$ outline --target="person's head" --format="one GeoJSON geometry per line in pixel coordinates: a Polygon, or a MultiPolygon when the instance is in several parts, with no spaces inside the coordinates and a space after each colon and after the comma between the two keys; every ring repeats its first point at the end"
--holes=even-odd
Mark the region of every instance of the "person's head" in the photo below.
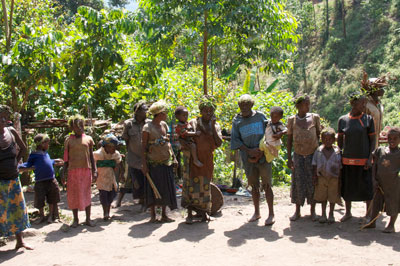
{"type": "Polygon", "coordinates": [[[37,150],[47,151],[49,147],[50,141],[50,137],[46,134],[39,134],[34,137],[34,142],[37,150]]]}
{"type": "Polygon", "coordinates": [[[5,105],[0,105],[0,128],[2,129],[8,126],[8,124],[7,124],[9,120],[10,116],[12,112],[11,113],[11,108],[5,105]]]}
{"type": "Polygon", "coordinates": [[[395,128],[391,128],[388,132],[388,140],[389,148],[393,149],[397,148],[400,142],[400,128],[398,127],[393,127],[395,128]]]}
{"type": "Polygon", "coordinates": [[[175,110],[175,115],[176,119],[182,123],[186,123],[188,119],[188,115],[189,115],[187,108],[183,106],[178,106],[175,110]]]}
{"type": "Polygon", "coordinates": [[[363,112],[364,112],[366,104],[366,98],[364,94],[360,92],[354,92],[356,93],[351,93],[349,97],[350,104],[352,108],[352,112],[356,114],[360,114],[363,112]]]}
{"type": "Polygon", "coordinates": [[[200,114],[202,118],[203,121],[210,121],[214,115],[215,110],[216,108],[215,101],[213,97],[208,95],[204,95],[200,100],[199,105],[200,114]]]}
{"type": "Polygon", "coordinates": [[[85,119],[83,116],[79,115],[75,115],[71,117],[70,117],[68,121],[68,124],[70,128],[74,133],[76,136],[80,136],[84,133],[85,119]]]}
{"type": "Polygon", "coordinates": [[[133,108],[134,112],[134,116],[136,120],[136,121],[141,122],[145,120],[147,115],[148,107],[145,101],[143,100],[141,100],[135,104],[133,108]]]}
{"type": "Polygon", "coordinates": [[[165,121],[167,118],[167,103],[163,100],[159,100],[151,105],[149,109],[150,114],[152,114],[154,119],[156,120],[165,121]]]}
{"type": "Polygon", "coordinates": [[[251,95],[247,94],[242,94],[244,95],[241,95],[238,101],[239,109],[240,107],[241,114],[243,117],[247,117],[251,115],[252,113],[252,108],[254,105],[255,101],[253,97],[251,95]]]}
{"type": "Polygon", "coordinates": [[[336,133],[334,129],[332,128],[326,128],[322,130],[321,135],[321,139],[324,146],[324,147],[329,148],[331,148],[334,143],[335,143],[336,139],[336,133]]]}
{"type": "Polygon", "coordinates": [[[300,113],[308,113],[310,110],[310,98],[308,95],[302,94],[303,95],[299,95],[294,98],[295,107],[297,108],[299,114],[300,113]]]}
{"type": "Polygon", "coordinates": [[[278,123],[282,118],[284,112],[282,108],[277,106],[275,106],[271,108],[270,111],[271,122],[274,124],[278,123]]]}
{"type": "Polygon", "coordinates": [[[117,137],[112,134],[108,134],[103,138],[102,143],[101,141],[102,146],[106,152],[106,153],[110,154],[114,154],[116,150],[118,145],[119,145],[119,141],[117,137]]]}

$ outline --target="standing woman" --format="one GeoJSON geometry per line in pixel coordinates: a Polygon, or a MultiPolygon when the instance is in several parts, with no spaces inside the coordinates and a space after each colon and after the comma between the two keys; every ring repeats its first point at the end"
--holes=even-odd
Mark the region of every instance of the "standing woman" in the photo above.
{"type": "Polygon", "coordinates": [[[177,164],[177,162],[167,135],[168,130],[168,126],[165,121],[167,117],[167,109],[166,104],[162,99],[152,105],[149,109],[149,113],[153,115],[153,120],[144,125],[142,133],[142,170],[144,175],[149,174],[155,186],[161,195],[161,199],[157,199],[147,179],[145,179],[144,186],[144,204],[151,209],[151,217],[150,222],[157,222],[155,208],[155,206],[162,206],[162,213],[161,222],[172,222],[175,220],[168,218],[166,211],[167,206],[172,210],[177,209],[176,190],[173,169],[173,164],[177,164]]]}
{"type": "Polygon", "coordinates": [[[338,122],[338,145],[342,152],[342,179],[341,194],[345,201],[346,209],[346,213],[341,219],[342,222],[349,220],[352,216],[351,211],[351,201],[367,201],[367,210],[373,197],[372,174],[371,168],[372,164],[372,153],[375,148],[375,130],[373,118],[371,116],[364,113],[366,102],[366,97],[360,93],[355,93],[350,96],[351,109],[350,113],[341,117],[338,122]]]}
{"type": "Polygon", "coordinates": [[[7,125],[11,111],[8,106],[0,105],[0,235],[8,237],[15,233],[17,242],[15,249],[24,248],[29,250],[34,249],[23,241],[22,231],[31,226],[30,225],[27,210],[18,174],[17,166],[23,154],[26,150],[26,146],[14,128],[6,126],[7,125]],[[19,148],[19,152],[17,151],[16,144],[19,148]]]}
{"type": "Polygon", "coordinates": [[[202,221],[207,221],[208,219],[207,213],[209,214],[211,210],[211,193],[210,182],[212,181],[214,168],[213,157],[214,150],[222,145],[222,137],[220,127],[216,122],[216,118],[214,113],[216,108],[212,97],[204,96],[200,101],[199,108],[201,116],[189,122],[194,130],[194,132],[198,132],[198,135],[193,138],[196,145],[198,158],[204,165],[198,168],[191,157],[189,171],[189,178],[184,180],[182,198],[182,206],[188,209],[188,216],[186,219],[186,223],[191,224],[193,221],[192,211],[194,210],[202,216],[202,221]]]}
{"type": "Polygon", "coordinates": [[[288,167],[293,171],[291,187],[291,202],[296,204],[296,209],[294,215],[290,217],[290,221],[295,221],[301,217],[300,209],[304,204],[307,198],[307,203],[311,205],[311,217],[314,222],[316,220],[315,207],[315,203],[313,199],[314,187],[312,181],[313,172],[312,163],[313,154],[319,145],[320,131],[320,117],[318,114],[310,113],[310,98],[306,95],[302,95],[295,98],[295,105],[298,111],[296,115],[289,117],[287,126],[288,132],[287,150],[288,154],[288,167]],[[292,160],[292,145],[294,149],[293,158],[292,160]]]}

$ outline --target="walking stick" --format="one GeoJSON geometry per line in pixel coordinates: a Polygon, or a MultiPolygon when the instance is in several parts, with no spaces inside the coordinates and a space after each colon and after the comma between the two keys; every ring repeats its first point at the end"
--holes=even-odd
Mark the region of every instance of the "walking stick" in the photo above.
{"type": "Polygon", "coordinates": [[[151,178],[149,174],[150,173],[146,173],[146,177],[148,181],[149,182],[154,194],[156,198],[157,199],[161,199],[161,196],[159,192],[151,178]]]}

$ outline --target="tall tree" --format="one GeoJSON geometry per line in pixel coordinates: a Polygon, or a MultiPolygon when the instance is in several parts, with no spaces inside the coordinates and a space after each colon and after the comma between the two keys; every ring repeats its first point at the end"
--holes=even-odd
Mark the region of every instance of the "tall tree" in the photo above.
{"type": "Polygon", "coordinates": [[[184,35],[189,39],[196,39],[194,43],[201,47],[201,58],[203,58],[203,86],[204,94],[208,93],[207,83],[208,55],[210,43],[213,47],[224,46],[232,47],[230,56],[235,62],[235,69],[239,65],[245,64],[250,66],[257,57],[261,57],[266,63],[264,70],[279,70],[286,71],[291,65],[287,58],[280,60],[280,56],[294,51],[298,37],[295,33],[297,26],[295,18],[284,9],[284,0],[249,0],[244,4],[242,0],[200,0],[192,1],[170,0],[141,0],[139,3],[142,20],[141,27],[147,34],[145,41],[158,47],[163,46],[173,47],[177,45],[176,40],[184,35]]]}

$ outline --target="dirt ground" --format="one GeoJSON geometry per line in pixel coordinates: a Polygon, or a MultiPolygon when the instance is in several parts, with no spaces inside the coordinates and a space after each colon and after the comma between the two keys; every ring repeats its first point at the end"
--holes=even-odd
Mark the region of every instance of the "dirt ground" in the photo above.
{"type": "MultiPolygon", "coordinates": [[[[102,210],[99,204],[98,195],[94,195],[92,217],[96,223],[95,228],[81,225],[77,228],[68,227],[72,213],[67,209],[65,192],[62,196],[61,209],[64,223],[34,225],[25,232],[25,240],[36,248],[32,251],[14,251],[15,240],[9,240],[5,246],[0,247],[0,265],[160,265],[267,265],[391,265],[400,265],[400,233],[386,234],[381,232],[388,220],[385,215],[378,220],[376,229],[359,230],[359,218],[363,215],[365,208],[363,203],[353,203],[353,219],[345,223],[323,224],[310,221],[308,206],[301,209],[305,216],[295,222],[290,222],[289,218],[295,209],[290,203],[289,188],[274,188],[275,200],[276,223],[271,227],[263,226],[267,210],[265,201],[262,205],[263,218],[257,223],[246,223],[253,211],[252,204],[249,197],[226,196],[222,212],[209,223],[196,223],[190,226],[184,223],[185,210],[180,209],[171,213],[176,222],[164,224],[148,224],[149,213],[140,213],[140,206],[133,204],[130,193],[126,195],[121,207],[112,211],[116,218],[110,222],[103,222],[102,217],[102,210]]],[[[344,214],[344,207],[337,206],[335,215],[336,221],[344,214]]],[[[26,193],[27,203],[32,206],[33,193],[26,193]]],[[[79,212],[81,221],[84,221],[84,212],[79,212]]],[[[400,231],[400,222],[396,222],[397,230],[400,231]]],[[[320,212],[319,204],[316,211],[320,212]]]]}

